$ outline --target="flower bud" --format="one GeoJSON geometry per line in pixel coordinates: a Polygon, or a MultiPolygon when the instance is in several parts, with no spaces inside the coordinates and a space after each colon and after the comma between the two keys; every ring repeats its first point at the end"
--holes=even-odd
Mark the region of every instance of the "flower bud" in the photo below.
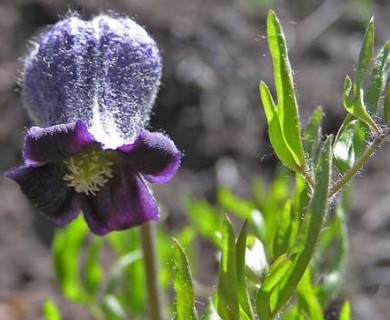
{"type": "Polygon", "coordinates": [[[102,143],[115,146],[135,140],[136,126],[146,126],[159,87],[161,75],[161,58],[156,44],[146,31],[132,20],[124,17],[111,17],[107,15],[100,15],[88,22],[77,16],[71,16],[53,25],[38,41],[26,59],[23,77],[23,96],[26,106],[34,120],[45,127],[63,123],[73,123],[80,120],[86,123],[90,132],[102,143]]]}

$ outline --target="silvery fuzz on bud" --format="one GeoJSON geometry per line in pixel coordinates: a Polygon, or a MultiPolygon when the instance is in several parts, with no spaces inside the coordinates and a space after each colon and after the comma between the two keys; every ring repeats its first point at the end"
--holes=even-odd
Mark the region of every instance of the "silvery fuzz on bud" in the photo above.
{"type": "Polygon", "coordinates": [[[159,51],[155,42],[142,27],[129,18],[100,15],[89,21],[85,21],[76,16],[71,16],[53,25],[38,41],[26,59],[23,77],[23,96],[26,107],[40,126],[49,126],[81,120],[86,123],[91,133],[100,141],[113,146],[135,139],[135,126],[146,126],[160,83],[162,65],[159,51]]]}

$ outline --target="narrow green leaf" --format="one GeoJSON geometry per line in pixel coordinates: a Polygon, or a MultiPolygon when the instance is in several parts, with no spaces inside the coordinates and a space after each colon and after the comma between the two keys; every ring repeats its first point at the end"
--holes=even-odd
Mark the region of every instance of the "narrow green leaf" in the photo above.
{"type": "Polygon", "coordinates": [[[309,319],[305,316],[307,315],[302,314],[300,308],[296,305],[291,308],[285,311],[281,316],[281,320],[307,320],[309,319]]]}
{"type": "Polygon", "coordinates": [[[92,299],[98,289],[103,276],[103,269],[99,261],[100,253],[103,243],[103,238],[93,237],[91,244],[89,245],[87,257],[85,267],[85,275],[84,273],[85,281],[85,286],[87,291],[92,299]]]}
{"type": "Polygon", "coordinates": [[[347,124],[341,127],[337,136],[334,143],[333,149],[333,153],[335,161],[335,164],[337,168],[342,174],[352,167],[356,159],[356,154],[354,150],[354,145],[353,143],[356,130],[356,126],[358,122],[356,119],[351,121],[347,124]]]}
{"type": "Polygon", "coordinates": [[[343,101],[344,107],[350,114],[366,123],[373,131],[377,132],[378,130],[377,126],[376,124],[367,111],[365,106],[364,99],[364,92],[362,88],[361,88],[355,93],[357,94],[351,97],[351,93],[349,96],[345,97],[345,94],[343,101]]]}
{"type": "Polygon", "coordinates": [[[238,296],[240,308],[245,315],[241,315],[241,319],[246,316],[247,319],[254,320],[255,318],[252,307],[246,283],[247,282],[246,275],[246,265],[247,231],[247,222],[245,222],[240,233],[236,243],[236,250],[237,276],[238,296]]]}
{"type": "Polygon", "coordinates": [[[384,114],[385,120],[387,125],[390,125],[390,85],[388,85],[386,91],[385,99],[384,104],[384,114]]]}
{"type": "MultiPolygon", "coordinates": [[[[196,237],[197,235],[193,228],[191,226],[187,226],[177,235],[176,236],[177,241],[186,247],[191,245],[196,237]]],[[[187,249],[187,255],[191,260],[191,255],[189,254],[187,249]]]]}
{"type": "Polygon", "coordinates": [[[142,254],[140,250],[136,250],[120,257],[115,263],[112,267],[110,274],[107,280],[108,280],[105,291],[106,294],[113,294],[117,288],[121,284],[121,280],[126,271],[129,266],[142,259],[142,254]]]}
{"type": "Polygon", "coordinates": [[[275,260],[266,276],[262,285],[258,293],[256,300],[256,306],[257,312],[259,319],[266,320],[272,319],[275,309],[278,296],[278,288],[282,279],[282,278],[286,276],[287,272],[292,266],[293,262],[291,258],[286,255],[282,255],[275,260]]]}
{"type": "Polygon", "coordinates": [[[253,200],[248,200],[240,198],[234,195],[232,191],[226,188],[219,188],[217,191],[217,197],[218,203],[222,208],[226,212],[233,214],[243,220],[247,220],[253,227],[254,232],[260,239],[264,239],[264,222],[263,217],[260,211],[257,209],[253,200]]]}
{"type": "MultiPolygon", "coordinates": [[[[291,267],[278,285],[276,294],[277,296],[275,308],[271,311],[274,317],[280,309],[284,307],[291,297],[295,289],[307,268],[313,256],[327,211],[328,205],[328,191],[330,182],[332,158],[331,153],[332,138],[330,135],[326,140],[317,164],[316,175],[316,187],[307,212],[305,216],[305,224],[308,226],[303,230],[307,230],[304,240],[303,249],[297,254],[291,267]]],[[[300,250],[302,246],[302,236],[297,239],[297,246],[300,250]]]]}
{"type": "Polygon", "coordinates": [[[323,312],[320,304],[317,298],[311,282],[310,272],[310,268],[307,268],[301,280],[298,285],[297,289],[298,297],[298,303],[300,307],[305,313],[308,319],[313,320],[324,320],[323,312]]]}
{"type": "Polygon", "coordinates": [[[263,190],[253,190],[256,203],[256,205],[261,213],[259,217],[263,218],[262,234],[259,237],[262,241],[268,257],[272,260],[276,258],[273,254],[273,242],[279,221],[279,215],[274,213],[282,212],[285,203],[291,194],[290,186],[291,172],[284,166],[279,166],[276,171],[272,184],[268,191],[264,193],[264,200],[260,202],[261,199],[256,195],[257,192],[261,192],[263,190]]]}
{"type": "Polygon", "coordinates": [[[176,295],[176,312],[175,319],[180,320],[193,320],[197,318],[194,301],[194,291],[192,278],[188,259],[186,254],[184,250],[178,242],[173,238],[175,244],[174,265],[174,272],[173,279],[174,287],[176,295]]]}
{"type": "Polygon", "coordinates": [[[117,291],[117,295],[118,299],[125,310],[128,314],[136,317],[146,313],[144,312],[149,308],[147,297],[146,289],[144,285],[145,283],[145,275],[142,260],[139,260],[128,266],[123,274],[122,280],[117,291]],[[131,285],[127,284],[131,283],[131,285]]]}
{"type": "Polygon", "coordinates": [[[245,254],[245,261],[247,273],[248,278],[252,280],[255,284],[259,283],[267,272],[269,268],[265,251],[263,244],[259,239],[252,235],[248,235],[246,243],[247,246],[245,254]]]}
{"type": "Polygon", "coordinates": [[[349,301],[345,301],[345,303],[343,305],[340,315],[339,320],[351,320],[351,309],[349,301]]]}
{"type": "Polygon", "coordinates": [[[288,250],[291,246],[295,238],[296,233],[298,228],[298,224],[294,220],[294,213],[291,201],[287,201],[285,205],[284,209],[279,219],[279,223],[273,244],[274,250],[274,256],[277,257],[283,254],[286,254],[288,250]]]}
{"type": "Polygon", "coordinates": [[[144,265],[142,260],[140,257],[140,242],[139,231],[135,228],[124,231],[111,233],[106,237],[117,254],[119,259],[112,267],[109,279],[111,279],[115,273],[120,264],[124,265],[118,274],[117,280],[113,282],[109,280],[106,291],[114,293],[116,297],[126,311],[130,316],[137,317],[144,313],[148,306],[147,304],[146,295],[144,265]],[[124,279],[126,281],[120,281],[124,279]],[[126,284],[131,283],[131,285],[126,284]]]}
{"type": "Polygon", "coordinates": [[[124,320],[129,319],[124,309],[119,301],[116,296],[110,294],[105,296],[104,295],[102,306],[103,311],[105,314],[107,320],[124,320]]]}
{"type": "Polygon", "coordinates": [[[282,130],[278,114],[269,89],[264,82],[260,82],[260,94],[263,105],[264,108],[268,126],[268,130],[270,141],[275,153],[282,163],[293,171],[300,172],[300,169],[296,162],[294,157],[289,149],[283,136],[282,130]]]}
{"type": "Polygon", "coordinates": [[[385,88],[388,77],[388,75],[390,64],[390,42],[386,42],[380,50],[377,55],[374,61],[373,68],[370,81],[365,96],[366,106],[368,112],[372,117],[376,115],[381,95],[385,88]]]}
{"type": "Polygon", "coordinates": [[[216,310],[214,306],[214,303],[212,299],[209,299],[205,310],[201,317],[202,320],[219,320],[221,319],[216,310]]]}
{"type": "MultiPolygon", "coordinates": [[[[306,178],[299,174],[295,175],[295,194],[293,207],[293,211],[291,214],[292,218],[292,222],[298,226],[300,226],[303,221],[302,219],[307,210],[312,194],[312,189],[308,184],[306,178]]],[[[313,178],[315,175],[315,166],[313,166],[313,178]]],[[[293,230],[297,231],[295,226],[292,226],[293,230]]]]}
{"type": "Polygon", "coordinates": [[[361,120],[371,128],[374,132],[378,132],[379,130],[375,122],[371,116],[369,114],[366,109],[364,98],[364,92],[362,88],[359,92],[359,96],[356,100],[357,104],[355,105],[354,106],[354,112],[353,114],[361,120]]]}
{"type": "Polygon", "coordinates": [[[197,200],[187,199],[185,202],[185,207],[192,225],[198,233],[199,232],[203,236],[211,241],[215,246],[220,247],[221,245],[221,236],[220,232],[217,228],[221,225],[222,221],[222,215],[205,200],[197,200]]]}
{"type": "Polygon", "coordinates": [[[231,223],[227,216],[226,217],[222,229],[222,249],[220,266],[219,271],[219,277],[217,291],[215,297],[215,302],[216,310],[223,320],[232,320],[239,319],[239,311],[238,292],[237,281],[236,258],[235,237],[233,228],[231,223]]]}
{"type": "Polygon", "coordinates": [[[363,87],[364,80],[371,65],[371,62],[374,48],[375,30],[373,17],[369,22],[369,23],[366,29],[362,45],[362,47],[360,51],[358,63],[356,73],[356,77],[355,82],[357,89],[362,89],[363,87]]]}
{"type": "MultiPolygon", "coordinates": [[[[172,250],[172,238],[169,232],[166,231],[165,228],[160,225],[157,231],[157,251],[159,255],[160,266],[159,271],[159,278],[162,289],[164,293],[170,291],[172,287],[172,282],[173,274],[175,270],[172,267],[172,261],[174,260],[175,250],[172,250]]],[[[192,269],[197,266],[195,263],[191,264],[191,262],[197,261],[197,249],[195,244],[194,246],[194,241],[197,235],[196,231],[190,226],[186,226],[179,234],[175,234],[175,239],[180,243],[182,247],[187,247],[186,254],[190,263],[189,267],[192,269]]]]}
{"type": "Polygon", "coordinates": [[[252,178],[251,185],[251,196],[253,200],[256,207],[257,208],[261,210],[265,205],[268,201],[267,193],[267,189],[265,180],[262,177],[256,176],[252,178]]]}
{"type": "Polygon", "coordinates": [[[333,147],[334,163],[337,169],[340,173],[344,173],[352,167],[354,163],[365,151],[371,132],[370,127],[363,121],[356,119],[350,113],[344,120],[336,136],[333,147]]]}
{"type": "Polygon", "coordinates": [[[88,229],[83,219],[80,216],[63,229],[57,231],[53,243],[53,260],[54,268],[64,295],[70,300],[82,304],[86,302],[87,297],[83,286],[81,280],[79,272],[79,255],[88,231],[88,229]]]}
{"type": "Polygon", "coordinates": [[[304,134],[304,140],[303,144],[305,153],[309,161],[311,169],[311,174],[314,174],[314,169],[318,152],[321,142],[322,131],[321,128],[321,124],[323,116],[323,111],[321,107],[318,107],[312,114],[310,119],[305,129],[304,134]]]}
{"type": "Polygon", "coordinates": [[[343,101],[344,105],[349,105],[352,103],[352,99],[351,96],[353,95],[352,90],[352,82],[351,78],[347,75],[346,75],[344,80],[343,91],[343,101]]]}
{"type": "Polygon", "coordinates": [[[371,133],[369,126],[364,122],[360,120],[359,120],[355,128],[355,133],[353,139],[353,147],[355,154],[355,158],[358,159],[363,154],[370,139],[371,133]]]}
{"type": "Polygon", "coordinates": [[[60,312],[55,304],[51,299],[47,298],[46,298],[44,302],[43,309],[44,319],[47,320],[62,320],[60,312]]]}
{"type": "Polygon", "coordinates": [[[252,215],[250,223],[253,227],[253,231],[256,236],[262,241],[266,241],[266,235],[267,231],[265,228],[264,213],[263,209],[268,202],[267,197],[267,193],[265,185],[263,180],[258,177],[254,177],[252,180],[251,191],[251,198],[255,207],[255,210],[252,215]]]}
{"type": "Polygon", "coordinates": [[[285,37],[280,23],[274,11],[270,10],[267,19],[267,37],[274,68],[274,76],[277,95],[277,111],[283,137],[288,148],[298,167],[304,167],[305,161],[303,147],[301,137],[301,129],[299,121],[298,108],[294,90],[292,73],[288,55],[287,47],[285,37]]]}
{"type": "Polygon", "coordinates": [[[256,210],[253,203],[247,200],[242,199],[235,196],[232,191],[226,188],[219,188],[217,191],[217,199],[219,204],[226,210],[231,213],[236,215],[243,220],[250,219],[254,210],[256,210]]]}
{"type": "MultiPolygon", "coordinates": [[[[366,123],[375,133],[379,131],[378,127],[370,115],[366,108],[364,97],[364,81],[370,68],[372,59],[374,44],[375,32],[373,20],[372,18],[367,27],[359,57],[355,79],[352,85],[350,80],[347,76],[344,85],[344,92],[343,103],[344,107],[350,114],[366,123]]],[[[372,94],[370,98],[374,99],[377,92],[372,94]]],[[[376,86],[375,82],[372,86],[376,86]]]]}
{"type": "Polygon", "coordinates": [[[317,289],[317,295],[322,305],[328,305],[337,293],[343,284],[344,275],[346,267],[346,261],[348,250],[348,238],[345,217],[345,213],[347,210],[347,204],[348,193],[345,189],[341,201],[337,202],[334,215],[332,219],[321,237],[318,253],[319,255],[323,256],[327,255],[326,250],[330,251],[335,255],[335,259],[330,263],[326,264],[322,261],[328,271],[324,276],[317,289]]]}
{"type": "Polygon", "coordinates": [[[112,232],[107,235],[106,236],[106,240],[107,239],[110,245],[116,254],[120,256],[127,254],[129,252],[134,250],[137,245],[136,239],[137,239],[134,229],[131,229],[126,231],[120,232],[112,232]]]}

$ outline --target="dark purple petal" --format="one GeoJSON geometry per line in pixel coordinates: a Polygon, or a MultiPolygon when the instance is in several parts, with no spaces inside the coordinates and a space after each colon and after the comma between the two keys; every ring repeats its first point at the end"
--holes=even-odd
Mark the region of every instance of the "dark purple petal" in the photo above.
{"type": "Polygon", "coordinates": [[[67,187],[63,179],[64,173],[64,168],[57,164],[49,163],[41,166],[23,166],[9,171],[5,175],[18,183],[22,191],[35,207],[41,211],[48,217],[53,220],[59,225],[65,225],[76,217],[80,211],[80,206],[73,189],[67,187]]]}
{"type": "Polygon", "coordinates": [[[134,144],[124,145],[117,149],[126,153],[125,159],[126,164],[131,170],[142,173],[145,178],[151,183],[162,184],[168,182],[176,173],[180,165],[181,155],[172,140],[160,133],[147,131],[143,129],[139,129],[139,135],[134,144]]]}
{"type": "Polygon", "coordinates": [[[29,165],[37,164],[47,162],[55,162],[60,161],[77,154],[88,148],[91,144],[96,143],[94,137],[88,132],[86,124],[80,120],[75,123],[57,125],[45,128],[36,127],[32,127],[28,132],[25,139],[25,143],[23,153],[23,157],[26,164],[29,165]]]}
{"type": "Polygon", "coordinates": [[[158,212],[157,204],[149,189],[143,180],[139,175],[130,175],[122,170],[117,172],[114,177],[103,186],[96,196],[83,196],[82,201],[82,209],[86,220],[92,232],[99,235],[103,235],[114,230],[121,230],[130,228],[152,220],[157,221],[159,217],[158,212]]]}

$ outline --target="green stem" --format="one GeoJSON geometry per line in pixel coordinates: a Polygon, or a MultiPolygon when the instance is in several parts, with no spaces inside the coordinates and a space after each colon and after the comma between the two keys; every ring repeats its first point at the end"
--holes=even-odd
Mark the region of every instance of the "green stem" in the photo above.
{"type": "Polygon", "coordinates": [[[389,133],[389,130],[377,134],[374,140],[368,147],[361,156],[344,176],[338,181],[333,186],[330,190],[328,196],[330,198],[335,194],[349,182],[357,173],[378,148],[389,133]]]}
{"type": "Polygon", "coordinates": [[[155,229],[153,224],[149,223],[144,223],[140,228],[143,254],[143,258],[145,270],[146,280],[146,284],[148,295],[148,307],[150,311],[150,320],[159,320],[164,319],[163,312],[163,307],[161,289],[159,285],[158,276],[158,265],[156,256],[155,239],[155,229]]]}
{"type": "Polygon", "coordinates": [[[310,174],[304,166],[302,167],[301,168],[301,173],[308,183],[312,189],[313,190],[315,189],[316,185],[315,181],[313,179],[310,174]]]}
{"type": "Polygon", "coordinates": [[[376,136],[380,136],[382,134],[380,129],[376,123],[371,119],[370,124],[370,125],[372,129],[375,133],[376,136]]]}

